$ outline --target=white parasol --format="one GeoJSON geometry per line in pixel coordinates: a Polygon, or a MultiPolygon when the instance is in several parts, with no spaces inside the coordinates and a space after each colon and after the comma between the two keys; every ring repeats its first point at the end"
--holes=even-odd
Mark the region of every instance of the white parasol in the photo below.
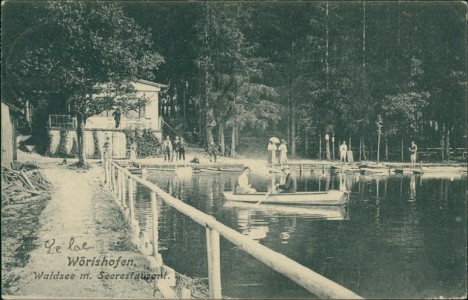
{"type": "Polygon", "coordinates": [[[270,142],[275,143],[280,143],[280,142],[279,138],[275,137],[271,137],[269,140],[270,142]]]}

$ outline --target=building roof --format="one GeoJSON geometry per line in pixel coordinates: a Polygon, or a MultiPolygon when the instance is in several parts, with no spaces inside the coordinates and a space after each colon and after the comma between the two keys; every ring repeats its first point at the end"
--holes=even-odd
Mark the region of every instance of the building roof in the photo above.
{"type": "Polygon", "coordinates": [[[10,108],[10,110],[17,113],[22,114],[24,113],[23,110],[22,110],[14,105],[8,102],[3,99],[1,99],[1,103],[5,104],[6,105],[10,108]]]}
{"type": "Polygon", "coordinates": [[[141,79],[136,79],[135,82],[139,82],[140,83],[149,85],[161,88],[166,88],[169,86],[162,84],[153,82],[141,79]]]}

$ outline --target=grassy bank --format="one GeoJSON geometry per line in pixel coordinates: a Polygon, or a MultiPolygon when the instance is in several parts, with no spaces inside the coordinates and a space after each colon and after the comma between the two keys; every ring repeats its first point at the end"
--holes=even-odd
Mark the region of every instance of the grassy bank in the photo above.
{"type": "Polygon", "coordinates": [[[39,222],[39,216],[47,204],[51,197],[50,190],[50,185],[43,177],[41,173],[34,164],[26,164],[22,165],[18,165],[18,170],[14,170],[2,167],[2,194],[1,199],[2,203],[1,218],[2,254],[2,294],[13,294],[17,283],[21,277],[14,271],[25,266],[29,260],[31,251],[36,248],[35,242],[37,238],[36,231],[37,233],[39,222]]]}

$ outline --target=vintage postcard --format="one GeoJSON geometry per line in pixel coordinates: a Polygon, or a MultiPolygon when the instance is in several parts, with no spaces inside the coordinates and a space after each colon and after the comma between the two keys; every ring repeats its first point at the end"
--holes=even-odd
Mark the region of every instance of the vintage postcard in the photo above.
{"type": "Polygon", "coordinates": [[[2,297],[6,299],[123,299],[320,298],[359,299],[467,298],[467,79],[467,5],[457,1],[36,1],[2,0],[1,150],[1,183],[2,297]]]}

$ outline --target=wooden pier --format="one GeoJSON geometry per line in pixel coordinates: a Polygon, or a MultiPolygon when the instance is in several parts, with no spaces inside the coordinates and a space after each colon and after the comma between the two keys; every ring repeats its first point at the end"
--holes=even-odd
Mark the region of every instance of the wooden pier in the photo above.
{"type": "Polygon", "coordinates": [[[112,192],[117,203],[124,213],[132,227],[134,233],[140,234],[139,224],[135,217],[134,200],[133,194],[137,184],[144,186],[150,190],[153,229],[150,236],[140,241],[144,246],[141,250],[146,254],[149,261],[157,266],[162,266],[162,258],[158,250],[158,211],[157,196],[168,205],[174,208],[200,225],[206,228],[206,233],[210,298],[215,299],[222,299],[222,293],[220,250],[220,237],[225,238],[242,250],[281,274],[287,277],[307,290],[312,294],[320,298],[353,299],[361,299],[362,297],[333,281],[319,274],[289,258],[262,245],[227,226],[219,222],[212,216],[208,215],[173,197],[154,184],[130,173],[127,169],[118,165],[110,159],[105,159],[103,163],[105,171],[105,183],[112,192]]]}

